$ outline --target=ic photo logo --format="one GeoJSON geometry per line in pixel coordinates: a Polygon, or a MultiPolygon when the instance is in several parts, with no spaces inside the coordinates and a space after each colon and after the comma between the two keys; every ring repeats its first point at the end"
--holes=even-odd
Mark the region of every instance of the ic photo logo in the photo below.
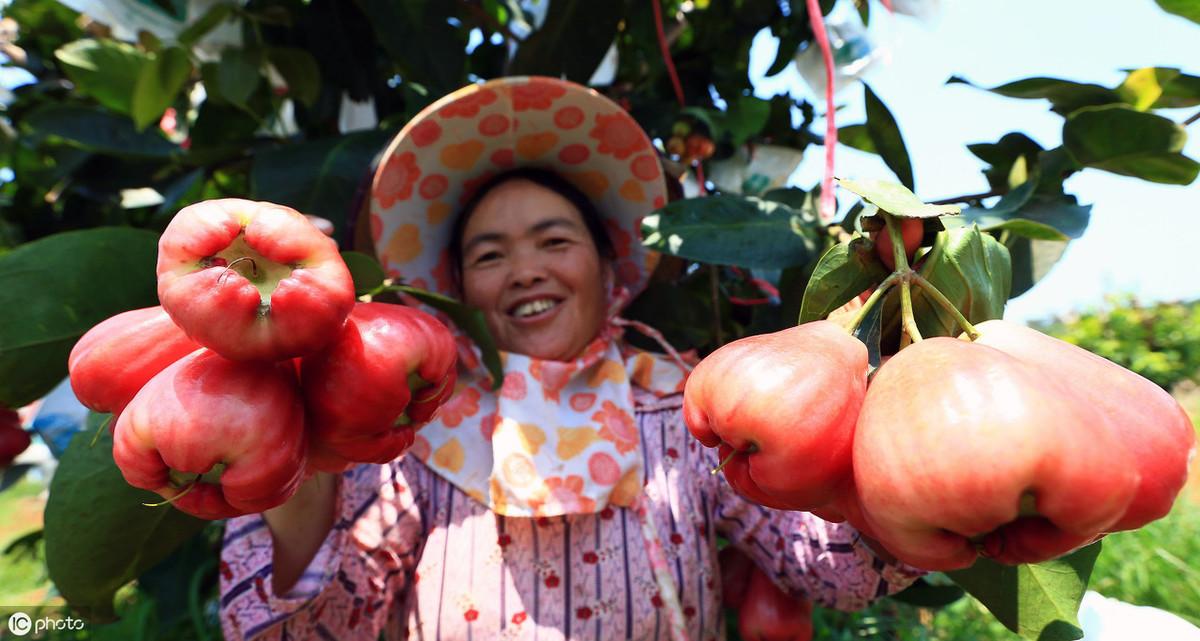
{"type": "Polygon", "coordinates": [[[22,612],[18,612],[11,615],[8,619],[8,630],[17,636],[25,636],[32,630],[33,624],[31,618],[26,614],[22,612]]]}
{"type": "Polygon", "coordinates": [[[46,633],[52,631],[75,630],[84,630],[85,623],[83,619],[68,616],[61,618],[57,616],[49,617],[32,618],[27,613],[18,611],[13,613],[7,617],[7,630],[13,637],[24,637],[31,634],[33,638],[39,638],[46,633]]]}

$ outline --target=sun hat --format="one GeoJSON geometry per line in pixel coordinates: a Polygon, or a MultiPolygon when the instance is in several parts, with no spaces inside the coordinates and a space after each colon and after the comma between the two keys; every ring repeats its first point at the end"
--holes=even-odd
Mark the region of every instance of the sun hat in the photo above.
{"type": "Polygon", "coordinates": [[[372,182],[370,209],[371,236],[379,259],[391,275],[402,275],[408,284],[457,297],[449,266],[450,222],[479,186],[501,172],[520,167],[541,167],[559,173],[591,200],[603,218],[617,255],[615,266],[619,281],[634,296],[643,289],[658,257],[639,242],[641,219],[667,202],[667,187],[654,146],[636,121],[623,108],[594,90],[567,81],[543,77],[508,77],[462,88],[431,104],[404,126],[384,152],[372,182]]]}

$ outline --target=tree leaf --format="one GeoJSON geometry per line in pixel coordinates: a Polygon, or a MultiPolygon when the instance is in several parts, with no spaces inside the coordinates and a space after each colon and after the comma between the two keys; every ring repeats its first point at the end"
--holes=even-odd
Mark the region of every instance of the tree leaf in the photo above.
{"type": "Polygon", "coordinates": [[[906,187],[892,182],[868,179],[854,180],[840,178],[836,179],[840,186],[858,195],[866,201],[895,216],[914,218],[928,218],[959,214],[962,208],[952,205],[933,205],[924,203],[906,187]]]}
{"type": "Polygon", "coordinates": [[[1184,185],[1189,184],[1200,174],[1200,164],[1180,153],[1187,139],[1184,128],[1171,120],[1154,114],[1141,112],[1124,105],[1083,108],[1068,117],[1063,130],[1064,145],[1074,160],[1086,167],[1092,167],[1153,182],[1184,185]]]}
{"type": "Polygon", "coordinates": [[[252,50],[229,48],[222,55],[215,68],[214,83],[210,85],[208,77],[204,78],[209,92],[234,105],[245,108],[251,96],[258,87],[262,79],[261,71],[262,57],[260,52],[252,50]]]}
{"type": "Polygon", "coordinates": [[[157,494],[128,486],[112,458],[112,438],[104,428],[96,445],[91,447],[92,433],[83,431],[75,436],[61,459],[52,480],[45,510],[45,542],[46,564],[51,579],[67,603],[89,621],[101,622],[114,620],[113,598],[117,590],[165,558],[175,549],[204,528],[208,522],[185,514],[169,506],[147,507],[142,503],[162,501],[157,494]]]}
{"type": "Polygon", "coordinates": [[[805,290],[798,320],[800,324],[824,318],[831,312],[840,307],[869,288],[879,284],[888,276],[888,272],[876,255],[873,244],[865,237],[856,237],[831,247],[819,260],[805,290]]]}
{"type": "MultiPolygon", "coordinates": [[[[1010,257],[1007,248],[991,236],[981,232],[976,225],[940,232],[932,248],[920,269],[920,274],[934,286],[973,324],[1001,318],[1010,295],[1012,274],[1010,257]]],[[[919,286],[912,290],[914,315],[923,337],[944,336],[957,336],[961,330],[954,316],[939,305],[919,286]]]]}
{"type": "Polygon", "coordinates": [[[1055,560],[1031,565],[1005,566],[981,557],[971,568],[947,573],[951,578],[981,602],[1006,627],[1024,638],[1036,641],[1070,641],[1084,637],[1076,616],[1101,546],[1098,542],[1055,560]]]}
{"type": "Polygon", "coordinates": [[[113,40],[82,39],[64,45],[55,51],[55,56],[65,73],[82,93],[89,95],[106,107],[121,114],[130,114],[136,85],[144,67],[149,63],[149,57],[131,45],[113,40]]]}
{"type": "Polygon", "coordinates": [[[268,59],[287,83],[289,94],[306,106],[312,106],[319,95],[321,86],[320,69],[314,57],[307,51],[293,47],[272,47],[267,50],[268,59]]]}
{"type": "Polygon", "coordinates": [[[67,104],[48,104],[26,117],[23,124],[31,128],[34,134],[26,139],[35,143],[45,140],[57,138],[88,151],[132,158],[152,158],[165,159],[177,153],[180,149],[155,130],[140,132],[136,130],[131,120],[98,108],[67,104]]]}
{"type": "Polygon", "coordinates": [[[251,188],[255,198],[290,206],[304,213],[326,218],[335,224],[335,237],[346,243],[352,231],[346,228],[346,220],[358,189],[367,176],[371,161],[383,148],[395,132],[385,130],[367,130],[330,138],[282,146],[257,153],[254,158],[250,174],[251,188]]]}
{"type": "Polygon", "coordinates": [[[498,349],[493,338],[488,329],[484,315],[480,310],[443,295],[404,285],[392,285],[391,289],[410,296],[448,315],[456,325],[472,339],[482,352],[482,360],[492,378],[492,390],[497,390],[503,382],[504,375],[498,349]]]}
{"type": "Polygon", "coordinates": [[[983,172],[987,178],[990,186],[994,189],[1007,189],[1009,185],[1009,178],[1016,163],[1021,160],[1029,167],[1036,166],[1039,156],[1043,149],[1039,144],[1024,134],[1015,132],[1004,135],[997,143],[979,143],[968,145],[968,150],[992,166],[983,172]]]}
{"type": "Polygon", "coordinates": [[[131,108],[131,115],[138,130],[143,130],[146,126],[159,120],[166,109],[175,99],[191,75],[193,68],[187,53],[183,48],[171,47],[160,51],[143,66],[134,89],[131,108]]]}
{"type": "Polygon", "coordinates": [[[902,184],[910,190],[915,191],[913,171],[909,154],[896,121],[886,106],[866,83],[863,83],[867,117],[866,128],[875,148],[885,163],[896,175],[902,184]]]}
{"type": "Polygon", "coordinates": [[[1115,90],[1125,101],[1139,111],[1145,111],[1150,108],[1160,99],[1164,92],[1164,87],[1179,76],[1179,69],[1173,69],[1148,67],[1129,71],[1125,80],[1115,90]]]}
{"type": "Polygon", "coordinates": [[[847,125],[838,129],[838,142],[852,148],[868,153],[875,154],[879,153],[868,131],[867,124],[859,124],[847,125]]]}
{"type": "MultiPolygon", "coordinates": [[[[1162,95],[1151,108],[1185,108],[1200,105],[1200,76],[1195,76],[1179,73],[1171,81],[1164,84],[1162,95]]],[[[1169,71],[1179,71],[1170,68],[1169,71]]]]}
{"type": "Polygon", "coordinates": [[[100,321],[123,311],[157,304],[155,269],[158,235],[143,230],[109,227],[60,233],[24,244],[0,256],[0,406],[20,407],[45,395],[67,375],[66,361],[70,350],[81,335],[100,321]]]}
{"type": "Polygon", "coordinates": [[[1200,0],[1156,0],[1159,6],[1165,11],[1185,18],[1200,25],[1200,0]]]}
{"type": "Polygon", "coordinates": [[[1041,240],[1022,237],[1012,237],[1006,242],[1012,263],[1013,279],[1011,297],[1019,296],[1027,291],[1048,274],[1054,265],[1060,260],[1068,246],[1068,242],[1041,240]]]}
{"type": "Polygon", "coordinates": [[[949,585],[931,582],[927,577],[922,577],[907,588],[889,597],[894,600],[911,605],[927,608],[941,608],[956,602],[965,596],[965,592],[963,588],[957,585],[949,585]]]}
{"type": "Polygon", "coordinates": [[[550,3],[546,17],[541,27],[520,44],[511,62],[509,73],[513,75],[546,75],[565,78],[580,83],[588,82],[616,37],[618,24],[625,12],[625,2],[615,1],[593,2],[572,2],[556,1],[550,3]]]}
{"type": "Polygon", "coordinates": [[[190,47],[201,39],[223,22],[231,17],[237,6],[230,2],[226,2],[213,5],[199,18],[189,24],[177,37],[178,42],[185,47],[190,47]]]}
{"type": "Polygon", "coordinates": [[[704,198],[675,201],[642,221],[643,245],[668,254],[712,264],[733,265],[749,268],[778,269],[806,263],[814,257],[817,245],[814,223],[797,210],[777,202],[733,195],[718,195],[704,198]]]}
{"type": "Polygon", "coordinates": [[[380,264],[375,258],[364,253],[353,251],[342,251],[341,255],[351,273],[357,295],[362,295],[370,292],[381,286],[386,278],[386,274],[380,264]]]}
{"type": "MultiPolygon", "coordinates": [[[[404,78],[424,85],[435,97],[449,93],[464,84],[467,57],[463,30],[458,29],[449,23],[455,4],[434,0],[358,0],[358,4],[374,26],[376,36],[393,62],[398,65],[404,78]]],[[[554,14],[557,3],[551,3],[550,14],[554,14]]]]}
{"type": "MultiPolygon", "coordinates": [[[[1124,102],[1121,97],[1115,90],[1097,85],[1045,77],[1034,77],[1008,83],[985,90],[1008,97],[1024,99],[1045,99],[1050,101],[1053,111],[1065,116],[1083,107],[1124,102]]],[[[983,88],[955,75],[946,84],[962,83],[977,88],[983,88]]]]}
{"type": "Polygon", "coordinates": [[[767,123],[770,113],[770,102],[751,95],[739,96],[737,100],[731,103],[725,121],[725,125],[734,146],[739,146],[755,135],[759,134],[767,123]]]}

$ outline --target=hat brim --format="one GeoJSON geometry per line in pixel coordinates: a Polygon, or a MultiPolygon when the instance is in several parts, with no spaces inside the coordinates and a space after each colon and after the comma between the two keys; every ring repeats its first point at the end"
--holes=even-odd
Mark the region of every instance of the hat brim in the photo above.
{"type": "Polygon", "coordinates": [[[482,184],[499,173],[521,167],[539,167],[556,172],[580,189],[600,211],[616,253],[616,274],[624,286],[635,294],[643,289],[658,257],[640,244],[641,219],[666,203],[666,184],[654,146],[636,121],[614,102],[591,89],[570,82],[544,77],[510,77],[467,86],[433,103],[411,120],[389,144],[373,177],[370,199],[371,238],[386,272],[414,286],[458,297],[451,275],[449,250],[454,217],[482,184]]]}

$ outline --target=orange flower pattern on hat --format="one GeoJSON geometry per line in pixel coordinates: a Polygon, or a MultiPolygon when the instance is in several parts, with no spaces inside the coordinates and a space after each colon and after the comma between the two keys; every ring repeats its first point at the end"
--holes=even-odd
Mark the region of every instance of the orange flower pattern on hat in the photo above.
{"type": "MultiPolygon", "coordinates": [[[[536,166],[557,171],[595,202],[615,250],[617,283],[610,295],[610,319],[644,286],[658,258],[639,243],[641,219],[666,203],[666,183],[652,145],[637,123],[615,103],[584,87],[554,78],[505,78],[463,88],[427,107],[402,130],[385,152],[372,184],[371,234],[387,274],[452,297],[458,296],[448,249],[454,215],[490,178],[513,167],[536,166]]],[[[612,323],[572,362],[543,361],[516,354],[502,354],[504,379],[494,392],[479,351],[444,315],[435,312],[457,335],[461,370],[455,394],[420,432],[410,452],[469,495],[507,516],[546,516],[599,511],[608,505],[631,506],[638,498],[644,475],[634,411],[632,384],[661,395],[682,391],[684,372],[664,359],[631,349],[620,341],[621,329],[612,323]]]]}

